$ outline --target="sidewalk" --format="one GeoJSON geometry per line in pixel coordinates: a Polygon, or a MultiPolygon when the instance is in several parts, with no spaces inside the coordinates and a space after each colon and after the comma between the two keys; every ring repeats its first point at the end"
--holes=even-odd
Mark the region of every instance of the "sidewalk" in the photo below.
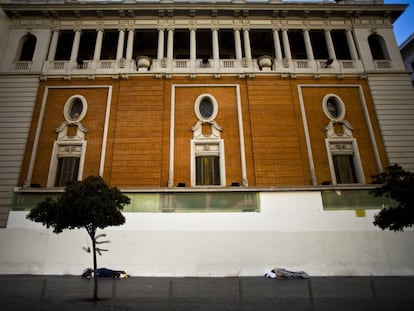
{"type": "Polygon", "coordinates": [[[0,310],[5,311],[14,310],[18,311],[31,310],[74,310],[78,311],[89,310],[171,310],[208,311],[235,310],[239,311],[284,310],[294,311],[301,310],[327,310],[331,311],[350,310],[354,311],[365,310],[414,310],[414,277],[316,277],[306,280],[278,280],[261,277],[198,278],[142,277],[133,277],[126,279],[99,279],[99,302],[92,302],[93,281],[76,276],[0,275],[0,310]]]}

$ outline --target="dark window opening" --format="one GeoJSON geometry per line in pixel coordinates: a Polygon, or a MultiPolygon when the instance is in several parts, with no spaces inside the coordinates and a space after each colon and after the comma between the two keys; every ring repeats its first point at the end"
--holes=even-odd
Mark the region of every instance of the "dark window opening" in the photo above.
{"type": "Polygon", "coordinates": [[[212,101],[210,97],[203,97],[199,105],[199,110],[202,117],[206,118],[210,118],[213,114],[214,110],[214,106],[212,101]]]}
{"type": "Polygon", "coordinates": [[[260,56],[267,55],[271,56],[273,59],[275,56],[272,30],[269,29],[267,30],[252,29],[250,32],[250,41],[252,52],[252,58],[259,58],[260,56]]]}
{"type": "Polygon", "coordinates": [[[384,39],[380,36],[376,34],[373,34],[368,37],[368,41],[371,53],[374,60],[382,60],[389,59],[388,53],[386,48],[384,39]]]}
{"type": "Polygon", "coordinates": [[[283,32],[279,32],[278,35],[279,33],[279,41],[281,49],[282,54],[282,58],[285,58],[286,57],[284,44],[283,43],[283,32]]]}
{"type": "Polygon", "coordinates": [[[147,56],[151,58],[157,58],[158,40],[158,31],[155,29],[148,29],[146,30],[136,30],[134,37],[134,58],[141,56],[147,56]]]}
{"type": "Polygon", "coordinates": [[[330,97],[327,101],[327,109],[332,118],[338,118],[341,114],[341,106],[337,99],[334,97],[330,97]]]}
{"type": "Polygon", "coordinates": [[[196,58],[202,59],[204,63],[205,62],[213,57],[212,54],[212,31],[208,29],[200,29],[196,31],[196,41],[197,47],[196,58]]]}
{"type": "Polygon", "coordinates": [[[336,178],[338,184],[356,183],[358,182],[354,163],[353,155],[333,155],[333,160],[336,178]]]}
{"type": "Polygon", "coordinates": [[[82,61],[85,60],[91,60],[93,59],[96,41],[97,33],[96,31],[87,30],[83,30],[81,34],[77,59],[82,61]]]}
{"type": "Polygon", "coordinates": [[[70,116],[71,120],[77,120],[82,113],[83,109],[83,103],[81,99],[77,98],[75,98],[71,104],[69,111],[70,116]]]}
{"type": "Polygon", "coordinates": [[[346,60],[350,60],[352,59],[345,31],[331,31],[331,35],[336,55],[337,59],[346,60]]]}
{"type": "Polygon", "coordinates": [[[329,57],[326,40],[325,33],[324,31],[320,30],[313,30],[309,32],[313,52],[315,60],[316,59],[327,60],[329,57]]]}
{"type": "Polygon", "coordinates": [[[177,59],[189,59],[190,57],[190,32],[187,30],[176,29],[174,35],[174,58],[177,59]]]}
{"type": "Polygon", "coordinates": [[[307,59],[306,49],[303,36],[302,30],[289,30],[288,33],[289,41],[291,52],[292,58],[295,59],[307,59]]]}
{"type": "Polygon", "coordinates": [[[229,29],[230,30],[220,30],[219,33],[219,37],[220,57],[222,59],[234,59],[236,58],[235,53],[235,46],[234,31],[229,29]]]}
{"type": "Polygon", "coordinates": [[[71,52],[73,44],[74,38],[74,31],[70,30],[71,31],[61,30],[59,34],[57,46],[55,56],[55,60],[70,60],[71,52]]]}
{"type": "Polygon", "coordinates": [[[105,30],[103,36],[101,52],[100,59],[105,60],[111,60],[116,59],[116,55],[118,43],[119,33],[117,30],[105,30]]]}
{"type": "Polygon", "coordinates": [[[77,180],[79,168],[80,159],[76,157],[62,157],[58,159],[58,163],[55,182],[55,187],[65,187],[68,182],[75,181],[77,180]]]}
{"type": "Polygon", "coordinates": [[[196,185],[220,185],[220,161],[218,156],[201,156],[196,158],[196,185]]]}
{"type": "Polygon", "coordinates": [[[19,61],[32,61],[36,44],[37,40],[35,36],[28,34],[22,38],[22,43],[21,48],[20,55],[18,58],[19,61]]]}

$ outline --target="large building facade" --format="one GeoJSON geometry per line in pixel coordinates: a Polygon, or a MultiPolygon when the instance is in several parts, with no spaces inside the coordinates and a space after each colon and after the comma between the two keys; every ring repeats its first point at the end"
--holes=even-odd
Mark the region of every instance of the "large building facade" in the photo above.
{"type": "Polygon", "coordinates": [[[306,270],[311,274],[413,274],[412,231],[396,234],[382,232],[372,225],[373,216],[386,202],[369,196],[371,177],[396,162],[409,170],[414,170],[414,102],[414,92],[393,34],[392,23],[405,9],[405,5],[385,5],[380,1],[352,1],[301,3],[274,1],[219,1],[213,2],[153,1],[62,1],[12,1],[3,4],[0,50],[1,166],[1,249],[0,273],[77,273],[88,265],[88,254],[82,254],[83,233],[77,231],[58,236],[24,219],[28,210],[45,197],[58,196],[68,181],[81,180],[90,175],[101,175],[110,186],[117,186],[132,199],[124,211],[128,222],[120,228],[107,230],[112,242],[111,251],[102,258],[106,265],[119,266],[135,275],[254,275],[276,264],[306,270]],[[25,256],[29,248],[33,257],[25,256]]]}

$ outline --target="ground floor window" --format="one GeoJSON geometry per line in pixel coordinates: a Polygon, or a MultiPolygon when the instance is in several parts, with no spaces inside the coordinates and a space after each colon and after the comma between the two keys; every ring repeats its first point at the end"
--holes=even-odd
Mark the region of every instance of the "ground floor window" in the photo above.
{"type": "Polygon", "coordinates": [[[219,156],[197,156],[196,159],[196,185],[221,185],[220,170],[220,160],[219,156]]]}
{"type": "Polygon", "coordinates": [[[78,176],[80,160],[78,157],[61,157],[58,159],[57,168],[55,182],[55,187],[64,187],[69,182],[78,180],[78,176]]]}
{"type": "Polygon", "coordinates": [[[333,155],[333,161],[336,178],[337,183],[340,184],[354,183],[358,183],[357,175],[356,173],[354,161],[354,156],[352,155],[333,155]]]}

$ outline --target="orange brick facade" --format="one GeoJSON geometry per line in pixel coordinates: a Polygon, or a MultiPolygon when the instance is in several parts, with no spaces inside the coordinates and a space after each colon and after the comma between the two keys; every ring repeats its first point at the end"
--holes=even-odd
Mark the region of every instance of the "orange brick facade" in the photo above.
{"type": "MultiPolygon", "coordinates": [[[[23,185],[28,176],[32,160],[32,174],[31,183],[46,187],[54,142],[57,137],[56,129],[64,122],[63,111],[65,103],[71,95],[82,95],[87,99],[88,111],[81,123],[88,130],[85,136],[87,142],[83,177],[100,174],[101,155],[104,151],[103,176],[109,184],[123,188],[158,187],[167,187],[170,173],[170,137],[174,139],[173,185],[182,182],[190,186],[190,142],[193,134],[191,129],[198,121],[194,111],[194,104],[197,97],[205,93],[214,96],[218,104],[218,113],[215,121],[223,128],[221,137],[224,141],[226,176],[226,186],[236,181],[241,183],[242,172],[239,123],[242,119],[245,160],[249,187],[296,186],[312,185],[309,152],[305,136],[308,131],[317,183],[331,179],[330,175],[324,128],[329,121],[322,109],[322,101],[325,95],[331,93],[338,95],[344,102],[346,109],[345,119],[354,127],[353,136],[357,140],[365,179],[369,183],[371,175],[378,173],[372,140],[369,134],[369,122],[373,130],[381,162],[385,166],[387,162],[368,86],[365,80],[348,78],[343,80],[302,78],[284,79],[277,75],[248,78],[228,77],[215,78],[198,76],[194,79],[186,77],[176,77],[168,79],[145,76],[116,80],[109,78],[102,78],[94,80],[74,79],[67,81],[58,79],[41,82],[34,113],[19,184],[23,185]],[[41,125],[36,152],[32,152],[39,123],[41,125]],[[371,118],[367,123],[363,100],[371,118]],[[105,148],[102,148],[105,134],[105,125],[107,130],[105,148]],[[241,114],[237,105],[238,97],[241,104],[241,114]],[[171,136],[172,121],[175,133],[171,136]],[[302,115],[306,115],[307,129],[302,115]]],[[[209,126],[204,126],[203,131],[210,132],[209,126]]]]}

